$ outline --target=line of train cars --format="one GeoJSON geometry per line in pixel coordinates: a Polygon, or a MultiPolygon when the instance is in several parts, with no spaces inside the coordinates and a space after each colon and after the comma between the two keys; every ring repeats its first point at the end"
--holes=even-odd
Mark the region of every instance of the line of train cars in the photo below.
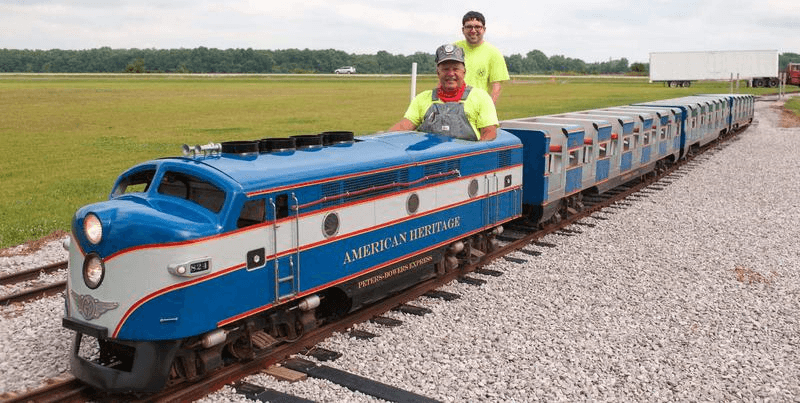
{"type": "Polygon", "coordinates": [[[95,388],[113,392],[150,392],[178,382],[195,380],[231,361],[252,358],[255,353],[295,339],[323,323],[420,282],[459,268],[464,262],[495,249],[504,223],[520,218],[540,224],[581,208],[581,194],[602,192],[675,161],[723,134],[752,122],[755,99],[749,95],[702,95],[618,107],[503,121],[494,142],[472,142],[418,132],[393,132],[355,138],[347,132],[184,147],[184,156],[152,160],[132,167],[118,177],[108,200],[79,208],[73,219],[71,237],[64,242],[69,251],[69,274],[63,326],[76,332],[71,359],[73,375],[95,388]]]}

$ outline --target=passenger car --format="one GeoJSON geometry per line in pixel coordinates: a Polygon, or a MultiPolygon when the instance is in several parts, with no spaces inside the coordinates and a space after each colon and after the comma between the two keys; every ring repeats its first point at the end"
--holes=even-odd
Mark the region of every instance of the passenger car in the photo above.
{"type": "Polygon", "coordinates": [[[334,70],[334,73],[339,74],[354,74],[357,72],[356,71],[355,67],[351,66],[344,66],[334,70]]]}

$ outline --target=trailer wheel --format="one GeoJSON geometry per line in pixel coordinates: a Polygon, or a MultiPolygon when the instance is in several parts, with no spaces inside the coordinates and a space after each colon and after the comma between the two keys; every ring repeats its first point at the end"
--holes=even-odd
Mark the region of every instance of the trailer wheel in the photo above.
{"type": "Polygon", "coordinates": [[[764,82],[763,79],[759,78],[755,78],[754,80],[753,78],[753,87],[755,87],[759,88],[764,86],[764,82]]]}
{"type": "Polygon", "coordinates": [[[669,87],[674,88],[678,87],[678,82],[674,81],[669,81],[668,83],[669,87]]]}
{"type": "Polygon", "coordinates": [[[690,81],[684,81],[681,83],[682,87],[690,87],[691,83],[690,81]]]}
{"type": "Polygon", "coordinates": [[[770,78],[768,83],[769,87],[777,87],[779,83],[778,79],[776,78],[770,78]]]}

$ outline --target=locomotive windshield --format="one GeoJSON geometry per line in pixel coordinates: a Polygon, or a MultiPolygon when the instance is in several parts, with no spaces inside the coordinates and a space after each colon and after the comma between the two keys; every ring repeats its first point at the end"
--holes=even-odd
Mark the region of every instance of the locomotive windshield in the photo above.
{"type": "Polygon", "coordinates": [[[200,205],[213,212],[218,213],[221,209],[225,200],[225,192],[216,186],[206,181],[185,173],[175,172],[166,172],[163,177],[157,189],[158,193],[181,198],[191,201],[200,205]]]}
{"type": "MultiPolygon", "coordinates": [[[[217,214],[222,209],[226,195],[224,191],[212,183],[189,174],[171,171],[166,171],[157,187],[157,192],[161,194],[181,198],[195,203],[217,214]]],[[[112,193],[112,197],[133,193],[145,193],[149,191],[152,182],[156,174],[156,168],[154,167],[134,172],[120,179],[112,193]]]]}

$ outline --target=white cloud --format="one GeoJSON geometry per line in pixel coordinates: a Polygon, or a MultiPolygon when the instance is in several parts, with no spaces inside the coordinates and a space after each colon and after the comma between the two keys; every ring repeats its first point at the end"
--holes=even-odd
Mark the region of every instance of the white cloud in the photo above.
{"type": "Polygon", "coordinates": [[[609,3],[605,0],[569,0],[551,1],[495,0],[491,2],[468,0],[459,4],[448,0],[411,0],[401,3],[394,0],[346,0],[338,3],[322,0],[230,1],[202,0],[195,2],[184,0],[53,0],[0,0],[0,48],[60,49],[83,49],[104,46],[119,48],[233,47],[263,49],[307,48],[314,49],[334,48],[351,53],[375,53],[378,49],[407,55],[418,51],[431,53],[439,44],[459,39],[461,16],[468,10],[479,10],[488,18],[486,38],[507,55],[539,49],[549,56],[557,54],[592,62],[624,57],[632,61],[646,61],[652,51],[761,49],[800,52],[796,26],[800,26],[800,0],[711,0],[699,2],[692,0],[623,0],[609,3]]]}

